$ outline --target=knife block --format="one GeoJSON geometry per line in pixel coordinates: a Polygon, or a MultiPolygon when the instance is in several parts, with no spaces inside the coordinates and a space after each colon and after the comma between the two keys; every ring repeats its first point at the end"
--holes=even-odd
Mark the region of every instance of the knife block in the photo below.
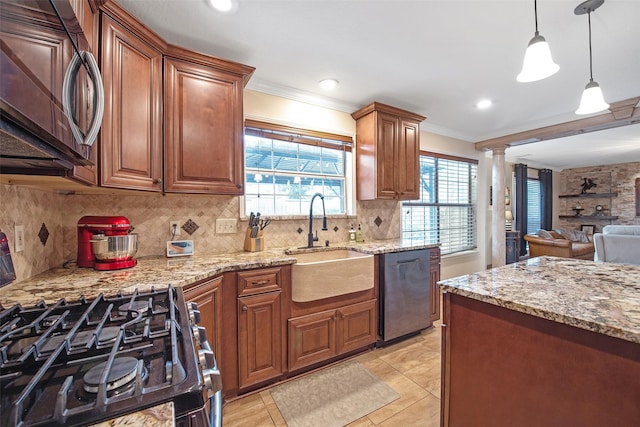
{"type": "Polygon", "coordinates": [[[259,230],[257,237],[251,237],[251,228],[249,227],[246,231],[245,235],[244,246],[244,250],[250,252],[259,252],[263,250],[265,245],[265,240],[263,237],[263,230],[259,230]]]}

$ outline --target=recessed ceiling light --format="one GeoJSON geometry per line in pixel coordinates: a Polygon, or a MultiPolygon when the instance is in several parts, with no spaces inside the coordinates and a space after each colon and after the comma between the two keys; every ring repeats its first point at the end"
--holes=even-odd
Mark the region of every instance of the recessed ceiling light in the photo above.
{"type": "Polygon", "coordinates": [[[319,82],[320,86],[325,90],[331,90],[335,89],[338,85],[339,84],[338,80],[330,78],[328,79],[324,79],[319,82]]]}
{"type": "Polygon", "coordinates": [[[207,0],[208,3],[216,10],[223,13],[232,13],[236,11],[238,7],[238,0],[207,0]]]}
{"type": "Polygon", "coordinates": [[[492,106],[492,101],[488,99],[484,99],[477,102],[476,107],[479,109],[487,109],[492,106]]]}

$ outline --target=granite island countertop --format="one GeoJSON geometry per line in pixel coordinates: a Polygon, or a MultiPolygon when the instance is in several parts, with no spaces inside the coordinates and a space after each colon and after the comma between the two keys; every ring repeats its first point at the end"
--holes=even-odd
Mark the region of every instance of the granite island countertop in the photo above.
{"type": "Polygon", "coordinates": [[[445,280],[439,282],[442,290],[513,310],[640,344],[640,266],[551,257],[539,257],[497,268],[445,280]]]}

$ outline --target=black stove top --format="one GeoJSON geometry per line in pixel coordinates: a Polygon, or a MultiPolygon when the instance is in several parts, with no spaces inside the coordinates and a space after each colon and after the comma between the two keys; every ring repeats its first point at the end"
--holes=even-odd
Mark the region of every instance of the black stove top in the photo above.
{"type": "Polygon", "coordinates": [[[198,367],[198,357],[194,348],[190,321],[181,289],[171,288],[107,297],[103,295],[91,300],[83,298],[72,302],[62,300],[50,305],[43,303],[30,307],[15,306],[0,312],[0,426],[84,425],[102,421],[169,401],[174,402],[176,415],[192,411],[204,405],[203,386],[198,367]]]}

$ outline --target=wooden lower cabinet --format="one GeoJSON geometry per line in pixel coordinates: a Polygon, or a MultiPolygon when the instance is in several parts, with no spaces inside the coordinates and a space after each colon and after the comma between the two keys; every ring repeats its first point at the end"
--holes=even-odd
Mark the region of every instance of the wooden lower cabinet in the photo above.
{"type": "Polygon", "coordinates": [[[335,309],[293,318],[288,320],[289,346],[289,355],[288,367],[291,372],[332,358],[345,353],[365,347],[375,342],[376,338],[376,299],[335,309]]]}
{"type": "Polygon", "coordinates": [[[222,284],[223,278],[220,276],[215,278],[196,284],[185,289],[184,293],[186,302],[195,302],[200,312],[201,320],[199,325],[206,328],[207,338],[213,350],[219,364],[221,363],[222,351],[223,330],[222,325],[222,284]]]}
{"type": "Polygon", "coordinates": [[[237,306],[238,320],[238,361],[239,365],[238,380],[240,389],[249,387],[279,376],[283,374],[282,352],[281,291],[277,291],[238,298],[237,306]]]}

